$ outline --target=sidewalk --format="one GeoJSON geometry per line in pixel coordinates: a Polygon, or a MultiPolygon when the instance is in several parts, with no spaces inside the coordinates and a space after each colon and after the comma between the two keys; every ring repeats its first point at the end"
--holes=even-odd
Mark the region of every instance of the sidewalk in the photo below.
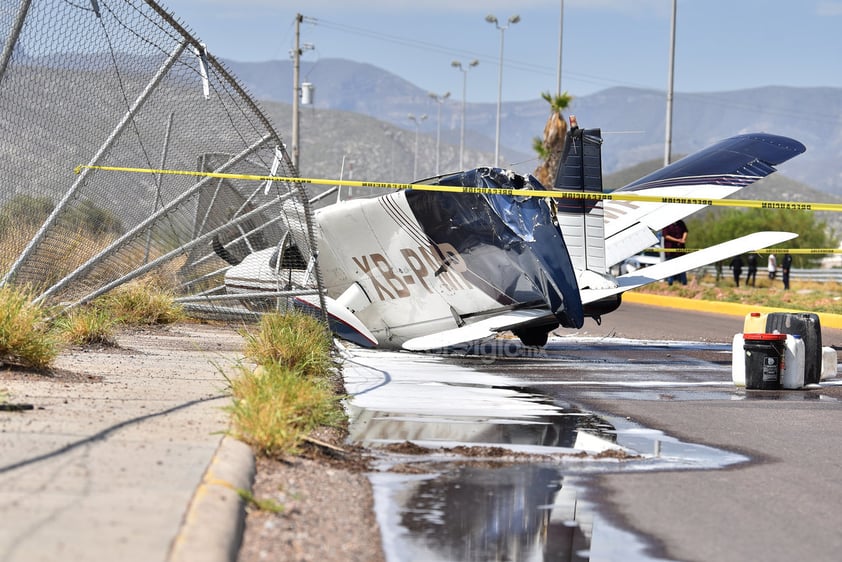
{"type": "Polygon", "coordinates": [[[0,561],[101,561],[234,560],[241,536],[244,510],[236,489],[250,489],[254,466],[250,448],[224,435],[230,416],[223,410],[230,402],[223,373],[241,354],[241,339],[233,330],[189,324],[119,338],[120,349],[88,350],[62,354],[55,363],[57,377],[0,373],[0,389],[6,389],[10,402],[31,404],[35,409],[19,412],[0,412],[0,506],[3,522],[0,526],[0,561]]]}

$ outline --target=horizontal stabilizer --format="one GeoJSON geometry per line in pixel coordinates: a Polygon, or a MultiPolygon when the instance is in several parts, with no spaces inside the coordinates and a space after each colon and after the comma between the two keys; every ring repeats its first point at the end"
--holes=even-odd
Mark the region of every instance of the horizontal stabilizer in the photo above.
{"type": "MultiPolygon", "coordinates": [[[[706,200],[723,199],[758,180],[775,172],[776,166],[806,151],[803,144],[791,138],[763,133],[754,133],[731,137],[673,163],[613,192],[617,195],[629,193],[670,198],[684,198],[706,200]]],[[[650,245],[646,230],[655,232],[706,207],[702,204],[615,201],[604,201],[606,249],[606,263],[609,267],[643,250],[650,245]]]]}
{"type": "Polygon", "coordinates": [[[585,289],[581,291],[583,305],[592,302],[688,271],[695,269],[742,254],[775,245],[795,238],[798,234],[786,232],[766,231],[751,234],[649,266],[624,275],[617,278],[618,284],[617,288],[603,289],[585,289]]]}
{"type": "Polygon", "coordinates": [[[509,311],[496,316],[457,328],[436,333],[411,339],[403,343],[402,348],[411,351],[421,351],[441,349],[461,344],[477,341],[497,335],[498,332],[515,328],[519,325],[533,323],[536,319],[547,318],[554,321],[554,316],[546,309],[525,309],[509,311]]]}

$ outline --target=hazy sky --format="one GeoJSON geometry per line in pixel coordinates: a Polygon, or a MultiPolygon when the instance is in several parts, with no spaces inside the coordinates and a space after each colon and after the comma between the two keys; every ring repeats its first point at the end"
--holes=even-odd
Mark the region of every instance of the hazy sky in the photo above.
{"type": "MultiPolygon", "coordinates": [[[[305,51],[302,60],[316,63],[323,58],[344,58],[384,68],[429,91],[440,94],[448,91],[461,100],[463,76],[450,62],[480,60],[467,76],[468,102],[496,102],[501,32],[484,17],[493,13],[503,25],[514,14],[522,19],[504,32],[503,101],[530,100],[556,90],[562,0],[310,0],[298,3],[287,0],[160,0],[161,4],[173,11],[218,57],[243,61],[287,59],[294,43],[294,23],[297,12],[306,16],[301,29],[301,42],[315,47],[305,51]]],[[[678,92],[722,91],[773,85],[842,87],[842,0],[677,0],[675,88],[678,92]]],[[[619,85],[663,90],[667,88],[672,0],[564,0],[562,63],[562,88],[576,97],[619,85]]]]}

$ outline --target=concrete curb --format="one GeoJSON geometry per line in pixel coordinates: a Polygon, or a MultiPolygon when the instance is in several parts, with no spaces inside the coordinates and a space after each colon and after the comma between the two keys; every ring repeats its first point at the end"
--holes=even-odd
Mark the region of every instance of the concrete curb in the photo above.
{"type": "Polygon", "coordinates": [[[191,502],[180,530],[174,541],[168,558],[169,562],[192,562],[198,560],[206,562],[236,562],[245,526],[245,501],[237,491],[242,490],[251,491],[255,475],[255,459],[249,446],[233,438],[224,436],[191,502]]]}
{"type": "MultiPolygon", "coordinates": [[[[712,301],[708,301],[644,293],[627,292],[623,296],[623,301],[628,302],[662,307],[739,316],[744,316],[752,312],[768,313],[773,312],[805,312],[802,310],[788,309],[712,301]]],[[[842,329],[842,315],[829,313],[819,313],[820,321],[822,327],[842,329]]]]}

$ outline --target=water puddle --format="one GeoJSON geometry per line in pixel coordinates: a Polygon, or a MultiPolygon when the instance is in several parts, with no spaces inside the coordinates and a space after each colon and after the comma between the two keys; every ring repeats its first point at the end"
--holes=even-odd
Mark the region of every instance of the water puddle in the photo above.
{"type": "MultiPolygon", "coordinates": [[[[746,457],[706,446],[686,443],[623,419],[608,418],[567,406],[556,406],[552,414],[522,418],[415,415],[384,411],[356,411],[350,438],[382,452],[375,472],[370,474],[375,496],[375,506],[387,560],[485,561],[490,560],[582,561],[587,560],[657,560],[646,553],[646,542],[616,526],[600,514],[600,506],[587,500],[588,478],[598,473],[668,469],[712,469],[747,461],[746,457]]],[[[546,397],[516,389],[500,389],[533,403],[547,402],[546,397]]]]}
{"type": "Polygon", "coordinates": [[[587,480],[579,476],[566,475],[555,466],[523,465],[494,469],[467,466],[436,474],[410,475],[382,472],[371,475],[386,558],[390,561],[417,560],[434,560],[442,562],[504,560],[557,562],[598,560],[651,561],[660,560],[646,553],[646,543],[600,516],[597,507],[587,499],[587,480]]]}
{"type": "MultiPolygon", "coordinates": [[[[521,446],[512,449],[537,453],[544,452],[543,448],[561,448],[596,453],[612,448],[616,449],[614,427],[598,416],[570,408],[553,408],[554,413],[546,415],[501,417],[454,415],[427,415],[423,414],[367,410],[355,410],[352,415],[354,421],[349,429],[351,441],[371,446],[410,441],[423,446],[437,447],[461,444],[521,446]]],[[[510,390],[521,395],[525,401],[539,402],[538,395],[510,390]]]]}

